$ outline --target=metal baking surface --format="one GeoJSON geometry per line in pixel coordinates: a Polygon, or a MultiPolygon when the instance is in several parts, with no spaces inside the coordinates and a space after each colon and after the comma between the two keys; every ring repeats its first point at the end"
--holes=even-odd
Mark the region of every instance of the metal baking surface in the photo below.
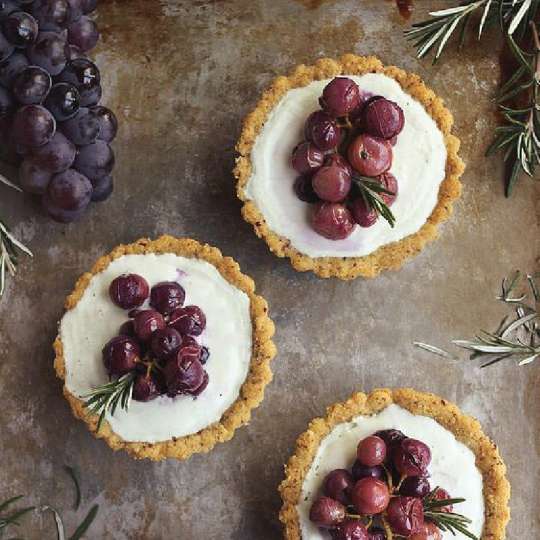
{"type": "MultiPolygon", "coordinates": [[[[497,121],[491,97],[499,79],[498,41],[488,38],[477,44],[473,36],[459,55],[452,47],[439,65],[417,60],[402,34],[406,24],[392,2],[379,0],[307,1],[275,0],[103,0],[97,12],[103,38],[95,56],[104,76],[105,103],[118,113],[122,128],[114,147],[118,158],[115,195],[110,201],[95,207],[77,225],[61,226],[41,216],[38,204],[7,189],[1,189],[2,214],[34,252],[34,260],[21,260],[20,272],[0,306],[0,456],[0,494],[4,497],[22,493],[35,505],[47,503],[61,509],[70,535],[93,503],[100,503],[100,512],[87,538],[144,539],[268,540],[280,538],[278,485],[298,434],[331,403],[348,397],[352,391],[387,386],[409,386],[434,392],[454,401],[481,421],[486,432],[497,442],[508,466],[514,493],[509,538],[539,538],[540,411],[538,407],[540,364],[522,368],[502,363],[482,371],[475,362],[452,363],[413,348],[414,339],[446,347],[452,338],[468,338],[476,329],[495,329],[505,308],[494,301],[500,278],[515,268],[534,270],[538,253],[538,184],[523,179],[510,201],[503,197],[501,160],[483,158],[497,121]],[[320,279],[293,271],[288,262],[274,257],[241,219],[231,174],[235,143],[243,119],[273,77],[322,56],[334,57],[349,51],[376,56],[421,75],[453,111],[467,169],[463,178],[464,194],[438,240],[398,272],[388,272],[374,280],[347,282],[320,279]],[[120,243],[163,233],[193,237],[217,246],[240,262],[244,271],[255,277],[259,292],[268,299],[277,328],[278,355],[273,365],[275,378],[249,426],[238,431],[232,441],[186,462],[140,463],[94,439],[83,424],[73,418],[52,367],[52,344],[65,297],[77,279],[98,257],[120,243]],[[62,467],[69,463],[80,470],[84,505],[74,514],[72,486],[62,467]]],[[[30,539],[54,538],[52,516],[35,514],[14,534],[30,539]]],[[[448,5],[446,1],[416,1],[413,19],[424,18],[428,11],[448,5]]],[[[219,351],[212,351],[213,361],[219,361],[219,351]]]]}

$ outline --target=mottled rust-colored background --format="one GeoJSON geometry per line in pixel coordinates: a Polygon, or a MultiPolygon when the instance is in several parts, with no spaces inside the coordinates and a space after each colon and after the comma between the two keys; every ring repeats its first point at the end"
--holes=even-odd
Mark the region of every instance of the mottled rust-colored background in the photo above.
{"type": "MultiPolygon", "coordinates": [[[[96,56],[104,78],[105,102],[118,113],[122,128],[115,146],[118,158],[116,196],[96,208],[79,224],[65,227],[46,220],[32,200],[1,188],[1,213],[35,252],[35,260],[24,260],[0,307],[0,496],[25,493],[33,504],[49,503],[63,510],[70,534],[92,503],[100,503],[100,514],[87,538],[145,539],[268,540],[280,538],[278,484],[298,433],[331,402],[346,398],[353,390],[384,386],[410,386],[439,393],[479,418],[507,461],[513,493],[509,539],[540,538],[538,477],[540,448],[538,395],[540,364],[521,369],[502,364],[483,371],[474,363],[453,364],[412,348],[415,339],[446,346],[451,338],[468,337],[478,328],[494,329],[504,309],[493,300],[501,277],[513,269],[533,270],[538,249],[538,185],[524,180],[510,201],[503,198],[500,161],[482,157],[496,122],[491,96],[499,79],[499,44],[494,38],[476,44],[472,35],[464,52],[448,54],[438,66],[417,60],[401,34],[405,26],[392,2],[380,0],[305,1],[277,0],[111,0],[102,2],[97,15],[104,36],[96,56]],[[398,273],[388,273],[372,281],[322,281],[310,275],[295,273],[286,261],[273,257],[240,216],[230,173],[241,122],[269,81],[297,64],[349,52],[372,54],[422,75],[455,113],[456,129],[468,167],[464,179],[464,195],[440,239],[398,273]],[[116,244],[168,232],[209,241],[237,259],[269,300],[276,324],[279,355],[274,363],[275,379],[250,426],[239,431],[233,441],[189,462],[139,463],[97,441],[72,417],[53,372],[51,347],[64,299],[79,275],[116,244]],[[85,506],[75,515],[71,510],[73,490],[61,467],[67,463],[80,468],[85,506]]],[[[19,530],[28,539],[54,539],[51,518],[34,516],[19,530]]],[[[448,1],[418,0],[413,18],[420,20],[430,9],[448,6],[448,1]]]]}

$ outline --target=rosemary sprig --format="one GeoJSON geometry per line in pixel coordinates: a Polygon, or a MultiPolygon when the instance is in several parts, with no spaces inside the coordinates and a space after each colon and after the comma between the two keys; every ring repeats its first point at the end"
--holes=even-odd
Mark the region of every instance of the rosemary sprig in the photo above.
{"type": "Polygon", "coordinates": [[[365,202],[368,207],[373,209],[379,215],[385,219],[393,229],[396,219],[392,212],[382,198],[381,194],[395,195],[391,191],[387,190],[380,182],[376,181],[371,178],[357,175],[353,175],[352,179],[353,183],[361,196],[363,197],[365,202]]]}
{"type": "Polygon", "coordinates": [[[506,184],[506,196],[510,195],[520,174],[524,173],[533,178],[537,166],[540,162],[540,41],[535,23],[530,21],[534,45],[534,51],[530,53],[524,50],[517,44],[512,35],[508,34],[507,39],[509,47],[519,66],[514,74],[500,89],[498,99],[499,105],[505,124],[496,128],[496,137],[486,152],[487,156],[503,151],[505,161],[512,160],[510,171],[506,184]],[[501,104],[518,96],[524,92],[526,103],[518,108],[512,108],[501,104]]]}
{"type": "MultiPolygon", "coordinates": [[[[514,317],[505,317],[501,322],[495,332],[480,331],[473,340],[453,340],[452,343],[458,347],[470,351],[470,359],[480,358],[485,361],[481,367],[487,367],[506,359],[516,360],[519,366],[528,365],[540,357],[540,314],[537,308],[540,298],[540,292],[536,281],[538,274],[523,275],[518,271],[508,278],[502,279],[501,294],[495,298],[514,308],[515,313],[514,317]],[[529,292],[514,294],[517,287],[526,283],[529,292]],[[532,299],[532,303],[527,302],[532,299]]],[[[413,342],[416,346],[437,355],[449,358],[455,358],[449,353],[436,347],[419,342],[413,342]]]]}
{"type": "Polygon", "coordinates": [[[501,29],[507,28],[508,32],[512,34],[519,28],[524,28],[534,17],[540,4],[539,0],[464,0],[457,6],[429,13],[431,18],[421,22],[413,24],[411,28],[405,32],[406,38],[412,41],[417,49],[417,56],[421,58],[427,55],[431,50],[435,51],[433,62],[437,62],[452,35],[459,30],[459,45],[462,46],[473,14],[479,14],[477,34],[479,40],[482,36],[485,28],[496,20],[499,14],[501,23],[501,29]]]}
{"type": "Polygon", "coordinates": [[[8,526],[19,526],[20,524],[18,520],[23,516],[28,513],[35,509],[32,507],[28,507],[15,510],[10,513],[5,514],[12,505],[20,501],[24,496],[20,495],[9,499],[0,504],[0,536],[8,526]]]}
{"type": "Polygon", "coordinates": [[[99,432],[107,413],[114,414],[118,406],[127,411],[131,401],[132,392],[136,376],[134,372],[131,372],[118,379],[96,388],[91,392],[83,397],[85,400],[85,405],[91,415],[99,414],[99,418],[96,431],[99,432]]]}

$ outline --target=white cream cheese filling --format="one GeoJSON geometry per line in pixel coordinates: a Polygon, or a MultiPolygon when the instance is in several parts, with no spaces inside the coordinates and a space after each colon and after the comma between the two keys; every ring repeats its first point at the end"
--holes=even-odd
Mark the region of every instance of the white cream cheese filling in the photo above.
{"type": "MultiPolygon", "coordinates": [[[[431,448],[432,460],[429,467],[430,481],[432,487],[440,486],[448,491],[451,497],[467,499],[463,504],[455,505],[454,510],[472,520],[469,530],[480,538],[484,522],[483,478],[475,463],[475,455],[470,449],[456,439],[454,435],[431,418],[414,414],[396,405],[392,404],[376,415],[367,417],[357,416],[353,421],[337,425],[322,441],[304,481],[300,501],[297,506],[303,540],[328,540],[330,535],[316,527],[309,519],[309,510],[314,500],[322,494],[321,490],[324,479],[330,471],[340,468],[350,469],[355,461],[357,445],[359,441],[379,430],[386,429],[399,429],[407,436],[421,440],[431,448]]],[[[449,532],[443,532],[443,540],[457,539],[449,532]]]]}
{"type": "Polygon", "coordinates": [[[440,184],[444,178],[447,154],[443,136],[434,121],[421,104],[405,92],[395,80],[383,74],[368,74],[361,76],[350,76],[363,91],[383,96],[395,102],[403,109],[405,120],[404,128],[393,148],[393,164],[390,170],[398,180],[399,194],[392,208],[397,221],[394,229],[381,217],[375,225],[367,229],[357,226],[347,239],[335,241],[326,239],[312,229],[309,220],[311,206],[299,200],[294,193],[293,186],[297,174],[290,164],[292,150],[303,138],[303,128],[308,115],[319,108],[318,99],[329,80],[313,82],[306,86],[288,91],[270,114],[254,145],[251,155],[252,175],[245,189],[246,198],[253,200],[263,215],[270,229],[281,236],[288,238],[296,249],[311,257],[351,257],[367,255],[383,245],[400,240],[418,231],[426,221],[437,203],[440,184]]]}
{"type": "Polygon", "coordinates": [[[224,279],[213,265],[202,260],[186,258],[172,254],[126,255],[115,260],[102,272],[94,276],[76,307],[65,314],[60,325],[60,334],[63,344],[66,369],[66,386],[71,393],[80,398],[96,387],[107,382],[108,377],[102,361],[102,348],[118,331],[120,325],[128,319],[127,312],[113,304],[107,291],[112,280],[123,273],[135,273],[144,277],[151,287],[161,281],[176,281],[184,287],[186,294],[185,305],[198,305],[206,315],[207,327],[198,340],[209,348],[210,358],[205,367],[209,375],[209,384],[203,393],[195,399],[189,396],[179,396],[174,399],[164,396],[145,403],[132,401],[128,412],[118,409],[113,417],[106,416],[113,431],[125,441],[154,443],[195,433],[219,420],[237,398],[249,371],[252,345],[252,331],[249,297],[224,279]]]}

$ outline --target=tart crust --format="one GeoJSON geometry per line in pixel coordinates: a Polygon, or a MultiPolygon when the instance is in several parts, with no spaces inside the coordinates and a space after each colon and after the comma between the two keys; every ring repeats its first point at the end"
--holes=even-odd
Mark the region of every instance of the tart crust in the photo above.
{"type": "MultiPolygon", "coordinates": [[[[230,440],[237,428],[249,422],[252,410],[260,404],[264,397],[265,386],[273,379],[270,364],[276,353],[276,349],[272,339],[275,329],[274,324],[268,315],[268,305],[265,299],[255,294],[255,285],[252,279],[241,272],[238,263],[229,257],[224,257],[218,249],[191,239],[180,239],[169,236],[163,236],[155,240],[141,239],[131,244],[118,246],[111,253],[100,258],[91,271],[82,275],[77,282],[74,291],[66,298],[65,309],[68,311],[74,308],[82,297],[92,277],[101,272],[115,259],[127,254],[170,253],[185,257],[200,259],[211,263],[228,282],[249,295],[253,335],[252,354],[249,372],[237,399],[223,415],[220,421],[206,427],[197,433],[157,443],[135,442],[127,442],[113,432],[108,422],[104,422],[99,432],[96,433],[98,416],[87,414],[83,401],[72,394],[64,383],[63,392],[71,407],[74,416],[84,421],[96,438],[103,438],[113,450],[125,450],[134,457],[139,459],[146,458],[158,461],[166,458],[187,459],[193,454],[209,452],[217,443],[230,440]]],[[[66,372],[62,341],[59,334],[54,343],[56,357],[54,363],[57,376],[64,381],[66,372]]]]}
{"type": "Polygon", "coordinates": [[[325,58],[319,60],[312,66],[299,65],[289,76],[278,76],[264,93],[254,110],[245,118],[240,138],[236,147],[238,154],[234,174],[237,181],[237,195],[243,202],[242,215],[247,222],[253,225],[256,235],[265,240],[271,251],[279,257],[289,257],[294,268],[299,271],[312,271],[322,278],[335,277],[346,280],[361,276],[371,278],[388,269],[399,269],[407,259],[421,251],[426,244],[437,237],[437,226],[449,218],[452,212],[452,203],[461,195],[461,184],[459,179],[466,167],[458,155],[460,140],[451,133],[454,118],[438,96],[424,84],[420,77],[393,66],[384,66],[378,58],[371,56],[365,57],[347,54],[336,60],[325,58]],[[314,81],[334,77],[342,74],[361,75],[367,73],[381,73],[396,80],[405,91],[421,103],[434,120],[443,135],[447,152],[446,175],[440,187],[437,204],[424,225],[415,233],[399,241],[382,246],[369,255],[358,257],[328,257],[312,258],[302,253],[292,246],[290,240],[273,232],[267,224],[263,215],[255,203],[247,197],[245,190],[252,174],[251,153],[257,137],[272,110],[290,89],[306,86],[314,81]]]}
{"type": "Polygon", "coordinates": [[[279,488],[283,502],[279,520],[284,524],[284,538],[288,540],[298,540],[302,538],[297,507],[300,498],[304,480],[321,442],[337,424],[350,421],[356,416],[377,414],[391,404],[396,404],[416,415],[429,416],[455,435],[458,440],[470,448],[476,456],[476,464],[483,477],[483,488],[485,504],[485,521],[481,540],[503,540],[506,536],[505,530],[510,517],[508,502],[510,495],[510,485],[506,478],[506,467],[495,444],[483,432],[479,422],[475,419],[462,413],[456,405],[434,394],[421,392],[411,389],[378,389],[368,394],[359,392],[352,395],[347,401],[329,406],[325,418],[317,418],[311,421],[306,431],[298,437],[295,452],[285,467],[285,478],[279,488]]]}

